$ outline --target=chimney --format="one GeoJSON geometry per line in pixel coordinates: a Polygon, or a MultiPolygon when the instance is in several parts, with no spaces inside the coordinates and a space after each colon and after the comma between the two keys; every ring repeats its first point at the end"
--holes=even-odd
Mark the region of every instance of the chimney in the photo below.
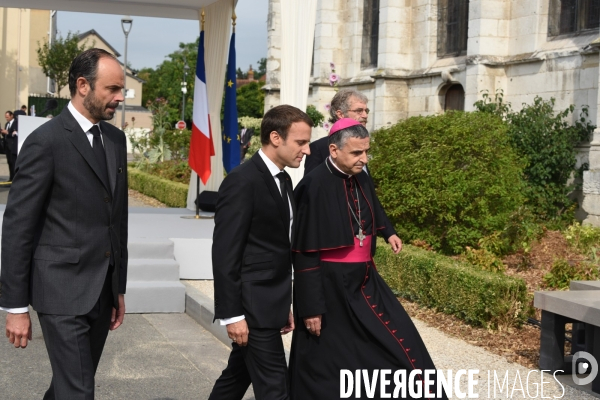
{"type": "Polygon", "coordinates": [[[254,72],[252,68],[252,65],[250,65],[247,75],[247,79],[250,81],[254,81],[254,72]]]}

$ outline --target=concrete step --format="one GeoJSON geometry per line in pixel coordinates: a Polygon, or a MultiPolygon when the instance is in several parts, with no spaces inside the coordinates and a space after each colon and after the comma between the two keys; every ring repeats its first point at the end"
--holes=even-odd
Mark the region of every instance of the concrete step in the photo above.
{"type": "Polygon", "coordinates": [[[128,281],[125,299],[126,309],[127,313],[183,313],[185,310],[185,286],[178,281],[161,282],[151,281],[128,281]]]}
{"type": "Polygon", "coordinates": [[[128,242],[128,250],[129,260],[138,259],[174,259],[174,244],[171,240],[156,238],[130,238],[128,242]]]}
{"type": "Polygon", "coordinates": [[[179,263],[173,259],[129,259],[128,266],[128,281],[132,282],[139,281],[179,281],[179,263]]]}

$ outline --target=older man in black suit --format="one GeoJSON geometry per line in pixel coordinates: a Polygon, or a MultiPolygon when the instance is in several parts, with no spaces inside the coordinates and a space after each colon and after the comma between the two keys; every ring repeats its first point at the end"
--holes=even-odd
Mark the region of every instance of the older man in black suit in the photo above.
{"type": "Polygon", "coordinates": [[[288,105],[282,105],[269,110],[264,116],[261,127],[261,149],[248,161],[236,168],[225,178],[218,192],[212,253],[215,293],[215,318],[225,325],[233,347],[227,367],[217,381],[209,399],[240,400],[252,382],[256,400],[283,400],[289,398],[289,380],[281,335],[291,332],[294,327],[290,309],[292,297],[291,286],[291,239],[295,214],[295,207],[290,178],[283,167],[298,168],[304,155],[309,153],[312,120],[303,111],[288,105]]]}
{"type": "Polygon", "coordinates": [[[52,382],[43,399],[94,399],[94,375],[109,331],[121,326],[125,311],[124,297],[127,272],[127,242],[128,222],[127,205],[126,138],[122,131],[103,121],[111,119],[123,97],[123,76],[121,66],[112,55],[101,49],[89,49],[75,58],[69,72],[70,103],[59,116],[44,124],[29,136],[22,147],[4,217],[2,229],[2,253],[0,283],[0,308],[9,312],[6,319],[6,332],[10,342],[16,347],[24,348],[31,339],[31,323],[28,311],[29,304],[37,311],[53,373],[52,382]]]}

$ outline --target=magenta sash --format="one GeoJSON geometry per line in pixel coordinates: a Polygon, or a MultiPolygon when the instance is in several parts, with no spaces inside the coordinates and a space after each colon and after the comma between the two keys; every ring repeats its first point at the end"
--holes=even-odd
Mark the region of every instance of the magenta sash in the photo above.
{"type": "Polygon", "coordinates": [[[371,261],[371,244],[372,236],[370,235],[363,240],[363,245],[361,248],[359,239],[355,237],[354,240],[354,246],[340,248],[329,250],[321,250],[320,255],[321,261],[347,263],[364,262],[371,261]]]}

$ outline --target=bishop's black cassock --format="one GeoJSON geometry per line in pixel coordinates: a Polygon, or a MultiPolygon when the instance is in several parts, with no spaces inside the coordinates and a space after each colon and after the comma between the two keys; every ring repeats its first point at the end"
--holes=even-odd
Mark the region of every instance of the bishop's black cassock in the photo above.
{"type": "MultiPolygon", "coordinates": [[[[375,369],[407,370],[406,377],[414,369],[435,369],[429,353],[410,318],[385,282],[378,273],[372,259],[376,245],[376,234],[380,233],[386,240],[397,232],[385,225],[385,214],[376,196],[372,182],[364,171],[354,176],[343,174],[328,159],[303,178],[295,190],[297,214],[294,218],[297,227],[293,246],[294,256],[294,314],[296,319],[290,359],[291,391],[293,399],[302,400],[334,399],[340,397],[340,370],[369,370],[369,377],[375,369]],[[323,315],[321,335],[317,337],[309,333],[302,318],[323,315]],[[366,237],[362,240],[358,239],[360,228],[366,237]]],[[[367,398],[363,385],[360,398],[367,398]]],[[[374,398],[379,398],[380,392],[378,384],[374,398]]],[[[393,393],[393,379],[387,393],[393,393]]],[[[431,388],[435,391],[435,383],[431,388]]]]}

